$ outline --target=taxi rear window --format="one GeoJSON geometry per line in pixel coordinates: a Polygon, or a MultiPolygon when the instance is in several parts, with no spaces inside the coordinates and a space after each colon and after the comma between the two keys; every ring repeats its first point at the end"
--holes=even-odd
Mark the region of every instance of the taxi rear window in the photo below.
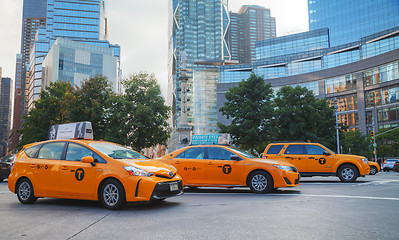
{"type": "Polygon", "coordinates": [[[284,145],[273,145],[271,146],[270,146],[267,152],[267,154],[278,154],[280,152],[284,145]]]}
{"type": "Polygon", "coordinates": [[[25,150],[26,155],[31,158],[33,158],[35,155],[37,151],[41,146],[42,145],[35,145],[37,146],[30,147],[25,150]]]}

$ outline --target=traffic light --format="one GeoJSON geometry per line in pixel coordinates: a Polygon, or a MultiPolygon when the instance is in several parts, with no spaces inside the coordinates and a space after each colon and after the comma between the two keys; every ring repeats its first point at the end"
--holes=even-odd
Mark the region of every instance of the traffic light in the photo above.
{"type": "Polygon", "coordinates": [[[374,131],[372,131],[371,134],[371,139],[374,139],[374,131]]]}

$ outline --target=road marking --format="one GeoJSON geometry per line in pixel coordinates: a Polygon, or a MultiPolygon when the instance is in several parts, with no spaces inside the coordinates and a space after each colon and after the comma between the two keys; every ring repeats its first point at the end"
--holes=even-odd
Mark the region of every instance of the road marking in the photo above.
{"type": "MultiPolygon", "coordinates": [[[[294,194],[288,193],[283,193],[281,194],[266,194],[263,196],[294,196],[313,197],[320,197],[339,198],[344,198],[359,199],[378,200],[384,200],[399,201],[399,198],[382,197],[362,196],[341,195],[322,195],[310,194],[292,193],[294,194]]],[[[210,195],[208,194],[215,195],[230,195],[232,194],[241,195],[245,193],[227,193],[229,192],[223,193],[207,193],[203,192],[205,193],[183,193],[186,195],[210,195]]],[[[253,193],[248,193],[251,194],[253,193]]]]}
{"type": "Polygon", "coordinates": [[[381,185],[389,183],[399,183],[399,180],[382,180],[380,181],[374,181],[363,183],[358,184],[360,185],[381,185]]]}

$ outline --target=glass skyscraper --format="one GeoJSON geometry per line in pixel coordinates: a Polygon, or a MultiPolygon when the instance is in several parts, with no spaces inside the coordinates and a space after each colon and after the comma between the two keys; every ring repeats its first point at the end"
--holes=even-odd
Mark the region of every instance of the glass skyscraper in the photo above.
{"type": "MultiPolygon", "coordinates": [[[[188,110],[188,120],[189,124],[193,124],[193,111],[196,101],[193,92],[193,86],[200,86],[199,82],[194,83],[193,74],[195,70],[195,61],[221,61],[232,58],[227,41],[227,33],[230,20],[227,0],[169,0],[169,53],[168,76],[168,91],[167,102],[173,109],[173,113],[171,125],[175,129],[179,124],[181,89],[179,78],[181,75],[181,63],[180,56],[185,50],[188,56],[187,71],[189,78],[187,86],[188,88],[188,99],[190,100],[187,104],[188,110]]],[[[172,142],[174,138],[172,132],[172,142]]],[[[207,92],[201,92],[203,95],[207,92]]]]}
{"type": "Polygon", "coordinates": [[[330,43],[332,47],[357,41],[361,38],[399,25],[399,0],[349,0],[308,0],[309,24],[309,29],[314,30],[322,28],[328,28],[330,33],[330,43]]]}
{"type": "MultiPolygon", "coordinates": [[[[112,49],[114,55],[117,59],[119,68],[119,59],[120,49],[118,45],[112,45],[106,40],[107,36],[104,4],[104,0],[47,0],[46,26],[40,26],[36,34],[35,43],[31,51],[29,69],[28,94],[28,108],[31,109],[34,101],[38,99],[42,87],[42,64],[44,59],[56,40],[59,38],[64,38],[84,43],[112,49]]],[[[119,90],[119,84],[116,84],[115,92],[119,90]]],[[[68,79],[52,79],[55,80],[68,81],[68,79]]],[[[119,74],[119,69],[116,69],[116,73],[119,74]]]]}

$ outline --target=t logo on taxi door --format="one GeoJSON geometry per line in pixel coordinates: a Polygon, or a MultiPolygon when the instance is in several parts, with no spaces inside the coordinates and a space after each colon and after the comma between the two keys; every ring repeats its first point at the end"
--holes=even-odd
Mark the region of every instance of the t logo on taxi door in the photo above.
{"type": "Polygon", "coordinates": [[[75,173],[75,177],[78,181],[82,181],[84,177],[84,170],[82,168],[78,168],[80,169],[77,169],[75,173]]]}
{"type": "Polygon", "coordinates": [[[233,168],[229,165],[224,165],[222,169],[223,173],[227,174],[231,173],[232,169],[233,168]]]}

